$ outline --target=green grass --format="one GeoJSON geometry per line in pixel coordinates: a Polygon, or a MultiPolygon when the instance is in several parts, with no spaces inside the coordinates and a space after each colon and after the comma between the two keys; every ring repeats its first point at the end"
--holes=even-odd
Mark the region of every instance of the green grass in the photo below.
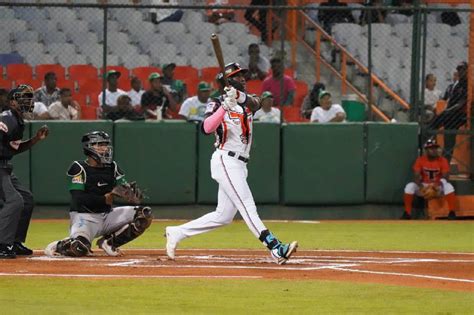
{"type": "MultiPolygon", "coordinates": [[[[370,222],[346,221],[323,221],[319,224],[291,223],[279,223],[271,222],[266,225],[283,241],[299,240],[301,249],[343,249],[366,250],[394,250],[474,252],[474,222],[468,221],[449,222],[445,221],[423,221],[401,222],[378,221],[370,222]]],[[[255,239],[242,221],[237,221],[229,226],[185,240],[180,244],[180,248],[242,248],[263,249],[261,243],[255,239]]],[[[50,242],[67,236],[69,225],[68,221],[58,222],[33,222],[30,229],[29,236],[26,243],[33,248],[42,249],[50,242]]],[[[175,224],[179,222],[164,222],[156,221],[143,235],[128,246],[132,248],[163,248],[165,244],[163,233],[166,225],[175,224]]]]}
{"type": "Polygon", "coordinates": [[[181,279],[151,280],[88,280],[0,278],[0,303],[5,313],[12,314],[133,314],[148,313],[163,314],[335,314],[468,314],[473,312],[474,298],[473,293],[447,291],[367,284],[355,284],[324,281],[246,280],[187,280],[181,279]]]}

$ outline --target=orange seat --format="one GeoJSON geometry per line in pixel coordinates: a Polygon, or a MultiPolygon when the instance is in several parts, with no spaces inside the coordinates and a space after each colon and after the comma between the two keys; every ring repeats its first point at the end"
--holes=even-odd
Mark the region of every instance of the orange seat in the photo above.
{"type": "Polygon", "coordinates": [[[84,120],[96,120],[97,118],[97,107],[96,107],[81,105],[81,119],[84,120]]]}
{"type": "Polygon", "coordinates": [[[37,80],[38,79],[44,79],[44,75],[48,72],[53,72],[55,73],[58,80],[64,80],[65,78],[65,68],[62,66],[58,64],[40,64],[35,67],[35,72],[37,80]]]}
{"type": "Polygon", "coordinates": [[[32,79],[33,77],[33,71],[32,67],[26,64],[8,64],[6,70],[7,74],[7,78],[11,80],[16,80],[20,78],[23,79],[28,78],[32,79]]]}
{"type": "Polygon", "coordinates": [[[94,107],[99,107],[98,94],[91,94],[87,95],[88,98],[89,106],[94,107]]]}
{"type": "Polygon", "coordinates": [[[250,80],[246,82],[246,87],[247,91],[249,94],[253,94],[260,95],[262,92],[262,81],[258,80],[250,80]]]}
{"type": "Polygon", "coordinates": [[[295,107],[292,107],[284,106],[280,108],[283,110],[283,115],[285,122],[299,122],[303,121],[300,114],[300,109],[295,107]]]}
{"type": "Polygon", "coordinates": [[[102,88],[102,81],[97,79],[96,80],[90,79],[83,79],[77,81],[78,85],[78,89],[81,94],[94,94],[98,95],[101,92],[102,88]]]}
{"type": "Polygon", "coordinates": [[[12,88],[12,81],[8,79],[4,79],[0,78],[0,88],[6,89],[9,90],[12,88]]]}
{"type": "Polygon", "coordinates": [[[185,80],[185,82],[187,90],[187,96],[189,97],[196,96],[198,91],[197,87],[200,81],[197,79],[187,79],[189,80],[185,80]]]}
{"type": "Polygon", "coordinates": [[[91,65],[79,64],[81,65],[72,65],[68,67],[68,69],[69,79],[77,81],[77,80],[90,78],[95,79],[99,78],[98,77],[98,72],[97,68],[91,65]]]}
{"type": "Polygon", "coordinates": [[[174,70],[174,79],[180,80],[195,79],[199,79],[199,75],[197,69],[191,66],[177,66],[174,70]]]}
{"type": "Polygon", "coordinates": [[[26,77],[24,78],[18,78],[14,80],[15,86],[17,86],[23,84],[27,84],[31,86],[35,90],[39,88],[43,85],[43,80],[41,79],[34,79],[30,77],[26,77]]]}
{"type": "Polygon", "coordinates": [[[308,87],[306,83],[302,81],[295,80],[296,89],[295,94],[293,105],[294,107],[301,108],[301,106],[305,96],[308,94],[308,87]]]}
{"type": "Polygon", "coordinates": [[[58,88],[67,88],[71,89],[72,93],[76,92],[75,91],[75,83],[73,80],[59,79],[58,77],[57,83],[58,84],[56,84],[58,88]]]}
{"type": "Polygon", "coordinates": [[[220,72],[220,68],[218,67],[205,67],[201,69],[201,80],[211,83],[215,81],[216,75],[220,72]]]}
{"type": "Polygon", "coordinates": [[[142,85],[145,85],[145,82],[148,82],[148,77],[151,73],[155,72],[162,73],[160,68],[156,67],[150,67],[137,67],[132,69],[131,72],[132,76],[138,77],[142,82],[142,85]]]}
{"type": "MultiPolygon", "coordinates": [[[[106,68],[106,72],[113,70],[119,71],[121,74],[119,81],[119,83],[122,81],[128,81],[130,76],[130,72],[129,69],[124,66],[107,66],[106,68]]],[[[101,70],[101,74],[103,74],[103,70],[101,67],[100,72],[101,70]]]]}
{"type": "Polygon", "coordinates": [[[76,101],[82,106],[86,106],[88,103],[88,96],[85,94],[77,93],[73,93],[72,98],[72,99],[76,101]]]}

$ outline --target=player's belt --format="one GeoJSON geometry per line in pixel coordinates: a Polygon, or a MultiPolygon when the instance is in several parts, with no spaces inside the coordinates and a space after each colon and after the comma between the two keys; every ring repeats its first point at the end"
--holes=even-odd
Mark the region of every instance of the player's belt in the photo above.
{"type": "Polygon", "coordinates": [[[232,151],[228,151],[228,155],[232,157],[236,157],[239,160],[245,162],[243,163],[248,163],[249,159],[239,155],[237,155],[237,153],[232,151]]]}

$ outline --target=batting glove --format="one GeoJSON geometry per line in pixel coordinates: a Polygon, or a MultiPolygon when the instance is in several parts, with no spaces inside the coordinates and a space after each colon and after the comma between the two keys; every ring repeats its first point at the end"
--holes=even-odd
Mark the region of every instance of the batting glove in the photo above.
{"type": "Polygon", "coordinates": [[[232,110],[236,105],[237,107],[237,103],[236,99],[228,97],[225,97],[224,102],[222,104],[222,108],[223,106],[224,110],[228,111],[232,110]]]}
{"type": "Polygon", "coordinates": [[[238,90],[231,86],[227,87],[225,87],[224,90],[226,94],[227,97],[235,99],[238,103],[242,104],[245,102],[246,98],[246,94],[238,90]]]}

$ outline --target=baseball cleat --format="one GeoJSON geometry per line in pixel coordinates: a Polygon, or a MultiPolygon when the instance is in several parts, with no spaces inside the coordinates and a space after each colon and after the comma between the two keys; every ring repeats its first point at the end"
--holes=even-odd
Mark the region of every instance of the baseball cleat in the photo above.
{"type": "Polygon", "coordinates": [[[282,244],[276,248],[272,250],[271,251],[271,255],[278,264],[281,265],[285,264],[294,252],[296,252],[298,245],[297,241],[294,241],[289,244],[282,244]]]}
{"type": "Polygon", "coordinates": [[[115,248],[114,246],[111,246],[105,238],[100,238],[97,242],[97,246],[101,249],[109,256],[115,257],[122,256],[123,256],[123,254],[120,250],[119,248],[115,248]]]}
{"type": "Polygon", "coordinates": [[[48,245],[47,246],[44,251],[44,254],[49,257],[53,257],[62,256],[61,254],[57,252],[57,246],[60,241],[55,241],[53,242],[52,242],[48,245]]]}
{"type": "Polygon", "coordinates": [[[0,244],[0,259],[14,259],[16,258],[16,254],[14,250],[14,245],[12,244],[0,244]]]}
{"type": "Polygon", "coordinates": [[[175,258],[175,252],[178,244],[180,240],[179,236],[179,231],[176,227],[172,227],[170,226],[165,228],[165,237],[167,238],[166,249],[166,253],[169,258],[169,259],[174,260],[175,258]]]}
{"type": "Polygon", "coordinates": [[[33,251],[25,246],[20,242],[15,242],[14,245],[13,249],[15,252],[17,256],[28,256],[33,255],[33,251]]]}

